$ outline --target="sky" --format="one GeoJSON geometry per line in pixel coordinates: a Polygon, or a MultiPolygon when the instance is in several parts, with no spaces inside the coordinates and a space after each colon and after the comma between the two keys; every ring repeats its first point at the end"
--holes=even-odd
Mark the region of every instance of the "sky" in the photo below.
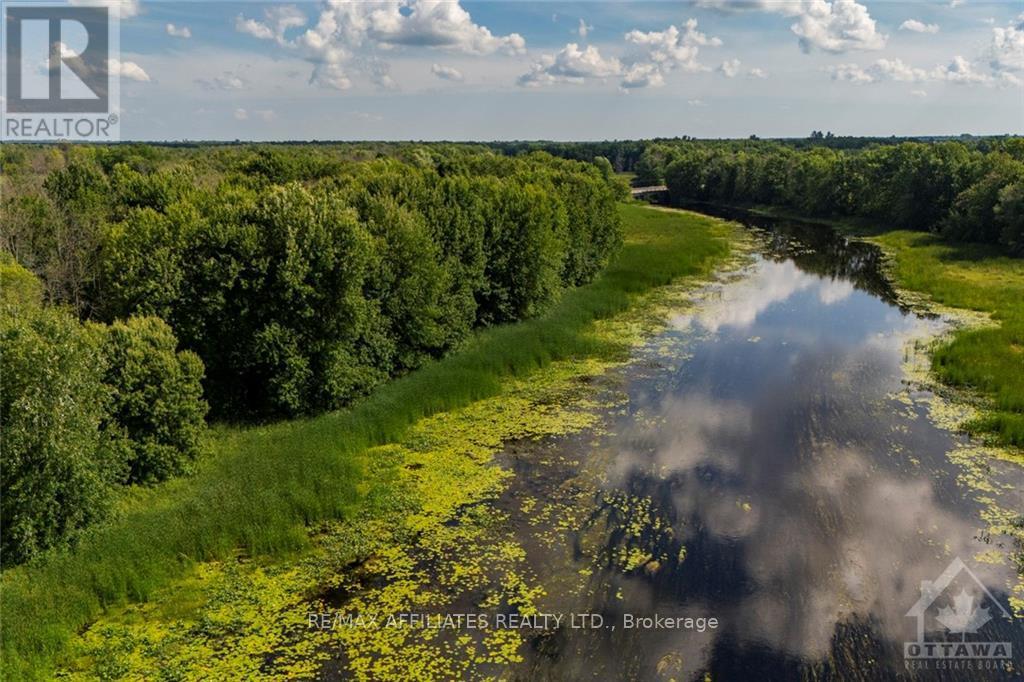
{"type": "Polygon", "coordinates": [[[873,2],[862,0],[694,0],[687,2],[536,2],[400,0],[396,2],[171,2],[120,0],[121,139],[160,140],[369,140],[620,139],[687,135],[699,137],[802,137],[817,129],[841,135],[939,135],[1024,133],[1024,2],[957,0],[937,2],[873,2]]]}

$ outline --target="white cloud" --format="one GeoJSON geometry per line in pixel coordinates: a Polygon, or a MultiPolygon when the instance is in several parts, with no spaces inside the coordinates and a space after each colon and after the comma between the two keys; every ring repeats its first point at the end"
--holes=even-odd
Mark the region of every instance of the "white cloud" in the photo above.
{"type": "Polygon", "coordinates": [[[853,64],[843,64],[831,69],[833,79],[863,84],[884,81],[923,82],[929,81],[971,85],[1020,86],[1022,82],[1019,74],[1024,71],[1024,13],[1006,26],[993,28],[991,43],[981,59],[973,61],[957,54],[949,63],[929,69],[912,67],[897,59],[881,59],[866,67],[853,64]]]}
{"type": "Polygon", "coordinates": [[[623,70],[621,62],[616,58],[603,58],[596,46],[589,46],[581,51],[576,43],[569,43],[555,55],[544,55],[531,65],[531,70],[517,79],[520,85],[531,87],[557,83],[581,83],[588,78],[605,78],[619,75],[623,70]]]}
{"type": "Polygon", "coordinates": [[[467,11],[457,3],[438,0],[410,0],[383,4],[354,2],[329,2],[321,13],[316,24],[299,37],[296,42],[314,50],[321,50],[330,44],[350,49],[370,42],[387,47],[403,45],[446,49],[467,54],[485,55],[500,51],[516,54],[524,52],[525,42],[521,35],[514,33],[504,36],[495,36],[486,27],[475,24],[467,11]]]}
{"type": "Polygon", "coordinates": [[[464,76],[462,72],[455,68],[434,63],[431,67],[431,73],[441,79],[456,82],[461,82],[464,80],[464,76]]]}
{"type": "Polygon", "coordinates": [[[346,89],[353,85],[348,72],[353,68],[362,72],[376,85],[387,88],[396,87],[387,71],[388,64],[375,57],[363,60],[362,65],[353,63],[360,51],[386,50],[404,46],[421,47],[474,55],[485,55],[500,52],[517,55],[525,52],[525,40],[517,32],[498,37],[485,27],[474,23],[469,13],[457,2],[438,0],[407,0],[379,4],[332,0],[326,2],[314,24],[308,26],[305,17],[294,5],[265,9],[263,21],[238,15],[235,29],[261,39],[272,40],[285,47],[295,50],[314,65],[310,81],[325,88],[346,89]],[[294,38],[287,38],[286,30],[307,27],[294,38]]]}
{"type": "Polygon", "coordinates": [[[929,74],[926,70],[909,66],[901,60],[897,59],[878,59],[871,68],[878,75],[876,79],[881,80],[886,79],[903,82],[919,82],[937,78],[936,73],[929,74]]]}
{"type": "Polygon", "coordinates": [[[708,105],[704,100],[698,99],[691,99],[687,101],[687,105],[695,107],[704,107],[708,105]]]}
{"type": "Polygon", "coordinates": [[[593,30],[593,26],[587,24],[583,18],[580,17],[578,27],[576,31],[580,38],[585,39],[588,37],[590,31],[593,30]]]}
{"type": "Polygon", "coordinates": [[[198,85],[207,90],[234,91],[243,90],[249,88],[250,84],[248,80],[235,72],[231,71],[225,71],[221,75],[208,79],[200,78],[193,81],[198,85]]]}
{"type": "Polygon", "coordinates": [[[773,12],[793,16],[800,13],[801,0],[697,0],[695,4],[699,7],[714,10],[725,13],[737,13],[751,11],[773,12]]]}
{"type": "Polygon", "coordinates": [[[123,61],[116,59],[109,59],[108,66],[111,75],[119,76],[131,80],[142,82],[149,82],[150,78],[144,69],[136,63],[131,61],[123,61]]]}
{"type": "Polygon", "coordinates": [[[256,118],[266,123],[270,123],[278,119],[278,117],[275,111],[271,109],[264,109],[251,111],[240,107],[233,110],[233,118],[237,121],[247,121],[256,118]]]}
{"type": "Polygon", "coordinates": [[[633,30],[626,34],[625,40],[643,49],[646,53],[633,61],[657,64],[664,72],[678,68],[686,71],[693,72],[707,69],[697,62],[700,47],[706,46],[717,47],[722,45],[722,41],[716,37],[709,37],[697,30],[697,21],[691,18],[687,20],[682,31],[673,25],[660,32],[644,32],[633,30]]]}
{"type": "Polygon", "coordinates": [[[167,23],[165,27],[166,33],[171,36],[186,39],[192,38],[192,34],[190,28],[186,26],[181,26],[179,27],[172,23],[167,23]]]}
{"type": "Polygon", "coordinates": [[[524,86],[536,86],[563,83],[581,83],[588,79],[602,79],[616,76],[620,78],[619,87],[624,90],[662,86],[666,72],[678,69],[689,72],[710,70],[697,61],[700,46],[721,46],[721,39],[707,36],[697,30],[697,20],[689,19],[682,30],[673,25],[662,31],[645,32],[633,30],[625,34],[624,40],[632,46],[632,52],[622,58],[602,56],[595,46],[589,46],[582,51],[576,43],[568,43],[559,53],[543,55],[532,64],[529,72],[520,76],[517,82],[524,86]]]}
{"type": "Polygon", "coordinates": [[[302,27],[306,25],[308,20],[305,14],[293,5],[276,5],[264,9],[262,21],[244,17],[241,13],[236,18],[235,27],[237,31],[265,40],[273,40],[279,44],[284,45],[290,44],[285,35],[288,30],[302,27]]]}
{"type": "Polygon", "coordinates": [[[877,31],[876,24],[865,7],[854,0],[777,0],[698,0],[696,5],[725,12],[757,11],[777,14],[797,19],[789,28],[797,36],[802,50],[808,52],[815,48],[829,52],[840,53],[855,50],[875,50],[884,47],[887,37],[877,31]]]}
{"type": "Polygon", "coordinates": [[[964,4],[966,0],[950,0],[949,5],[950,8],[955,8],[960,6],[964,4]]]}
{"type": "Polygon", "coordinates": [[[833,80],[849,82],[858,84],[871,83],[876,80],[867,69],[856,64],[840,64],[829,69],[833,80]]]}
{"type": "Polygon", "coordinates": [[[637,63],[628,67],[622,75],[619,87],[625,90],[638,89],[649,87],[660,87],[664,85],[664,76],[658,65],[653,63],[637,63]]]}
{"type": "Polygon", "coordinates": [[[934,34],[939,32],[940,28],[937,24],[927,24],[915,19],[907,19],[899,27],[899,29],[918,33],[923,33],[934,34]]]}
{"type": "Polygon", "coordinates": [[[844,280],[832,278],[827,281],[823,281],[819,287],[818,292],[818,299],[824,305],[832,305],[844,301],[854,293],[854,288],[853,283],[848,280],[844,280]]]}
{"type": "Polygon", "coordinates": [[[748,71],[748,76],[751,78],[763,79],[768,78],[769,74],[764,70],[756,67],[752,68],[748,71]]]}
{"type": "Polygon", "coordinates": [[[887,37],[877,32],[875,22],[870,16],[866,7],[852,0],[835,0],[831,3],[820,0],[809,0],[803,4],[803,12],[791,28],[798,37],[801,49],[809,53],[813,47],[829,52],[840,53],[852,50],[874,50],[883,48],[887,37]]]}
{"type": "Polygon", "coordinates": [[[240,15],[236,18],[235,25],[236,31],[247,34],[260,39],[273,39],[275,34],[273,29],[267,25],[254,19],[248,18],[240,15]]]}
{"type": "Polygon", "coordinates": [[[955,56],[951,62],[945,67],[938,67],[934,72],[937,80],[944,80],[949,82],[966,84],[985,83],[989,83],[993,80],[991,76],[977,72],[969,61],[961,56],[955,56]]]}
{"type": "Polygon", "coordinates": [[[1024,71],[1024,12],[1012,22],[1005,27],[993,27],[992,41],[989,50],[989,55],[991,68],[1000,73],[1024,71]]]}
{"type": "Polygon", "coordinates": [[[391,76],[390,71],[390,64],[374,56],[372,57],[361,57],[355,60],[354,64],[358,70],[368,78],[371,83],[379,88],[386,90],[393,90],[398,88],[397,84],[391,76]]]}
{"type": "Polygon", "coordinates": [[[737,59],[725,60],[718,68],[718,71],[728,78],[732,78],[739,74],[741,62],[737,59]]]}
{"type": "Polygon", "coordinates": [[[918,83],[925,82],[946,82],[958,84],[995,84],[998,80],[991,75],[978,71],[970,61],[961,56],[955,56],[949,64],[937,66],[929,70],[911,66],[898,59],[880,59],[866,67],[855,64],[842,64],[829,69],[834,80],[862,84],[890,81],[918,83]]]}
{"type": "Polygon", "coordinates": [[[919,89],[910,90],[910,94],[915,97],[922,98],[927,97],[927,91],[919,89]]]}

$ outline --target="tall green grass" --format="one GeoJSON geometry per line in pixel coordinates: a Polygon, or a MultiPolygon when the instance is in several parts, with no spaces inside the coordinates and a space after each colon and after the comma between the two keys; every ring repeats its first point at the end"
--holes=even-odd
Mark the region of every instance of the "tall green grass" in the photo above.
{"type": "Polygon", "coordinates": [[[112,605],[140,600],[179,575],[193,562],[223,557],[240,548],[252,554],[280,554],[301,549],[307,541],[306,526],[319,520],[344,517],[358,509],[364,450],[373,445],[396,440],[419,418],[500,393],[502,377],[526,374],[564,357],[615,352],[615,347],[586,333],[590,323],[626,309],[633,297],[682,276],[705,274],[728,252],[728,245],[711,218],[629,205],[620,206],[626,241],[619,255],[594,283],[568,292],[546,315],[523,323],[484,331],[457,353],[385,385],[351,410],[248,430],[218,428],[214,455],[195,476],[136,494],[117,518],[90,531],[73,550],[46,555],[36,562],[4,572],[0,583],[3,679],[45,679],[71,636],[112,605]]]}
{"type": "Polygon", "coordinates": [[[1007,258],[991,247],[974,244],[949,244],[932,235],[911,232],[893,231],[874,237],[892,255],[893,271],[900,285],[908,289],[924,293],[943,305],[990,313],[999,327],[958,331],[933,354],[933,366],[938,378],[949,384],[972,389],[991,399],[992,409],[984,416],[967,425],[970,430],[991,437],[1003,444],[1024,446],[1024,259],[1007,258]]]}

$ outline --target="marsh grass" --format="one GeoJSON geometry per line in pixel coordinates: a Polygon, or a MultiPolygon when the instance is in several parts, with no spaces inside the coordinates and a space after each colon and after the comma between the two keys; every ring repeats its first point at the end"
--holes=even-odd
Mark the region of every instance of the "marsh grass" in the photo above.
{"type": "Polygon", "coordinates": [[[455,354],[385,385],[349,410],[306,419],[246,429],[215,428],[211,455],[195,476],[128,494],[116,518],[89,531],[72,550],[47,554],[30,564],[6,571],[2,577],[2,678],[14,680],[46,678],[70,637],[111,606],[141,600],[198,562],[227,556],[240,549],[251,555],[278,556],[301,550],[308,542],[308,525],[354,513],[363,502],[364,452],[369,446],[398,440],[412,423],[426,416],[500,393],[503,377],[527,374],[559,359],[577,356],[610,356],[623,353],[626,346],[588,334],[591,322],[626,310],[634,296],[687,275],[706,275],[729,251],[718,221],[693,214],[662,211],[631,204],[620,205],[626,241],[619,255],[593,283],[567,292],[545,315],[523,323],[482,331],[455,354]]]}
{"type": "Polygon", "coordinates": [[[933,354],[933,369],[940,380],[949,384],[974,390],[991,400],[991,408],[981,417],[965,425],[969,430],[1007,445],[1024,446],[1024,259],[1005,257],[992,247],[974,244],[949,244],[932,235],[912,232],[894,231],[873,236],[873,240],[882,245],[892,257],[892,270],[900,286],[926,295],[941,305],[989,313],[998,326],[956,331],[948,342],[938,347],[933,354]]]}

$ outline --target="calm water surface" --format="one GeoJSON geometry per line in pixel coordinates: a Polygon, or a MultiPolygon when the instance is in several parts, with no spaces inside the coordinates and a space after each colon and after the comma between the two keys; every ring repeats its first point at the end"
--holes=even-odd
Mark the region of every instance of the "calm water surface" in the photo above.
{"type": "MultiPolygon", "coordinates": [[[[1021,550],[1011,539],[986,532],[993,517],[1020,523],[1024,477],[1018,467],[997,461],[954,463],[967,443],[929,420],[927,393],[907,389],[902,368],[907,339],[940,330],[942,321],[923,319],[900,308],[878,270],[879,256],[874,247],[837,238],[824,228],[743,218],[767,228],[761,253],[736,277],[709,288],[699,305],[673,315],[669,329],[649,344],[622,375],[629,402],[602,443],[571,439],[554,444],[548,455],[571,452],[594,470],[602,492],[590,523],[608,555],[608,568],[593,575],[584,596],[552,596],[552,605],[564,611],[598,611],[613,628],[559,631],[536,639],[518,676],[530,679],[702,679],[709,673],[716,680],[848,679],[1016,679],[1024,662],[1024,629],[1003,615],[1017,577],[1012,554],[1021,550]],[[904,659],[904,643],[917,641],[917,604],[926,641],[1010,642],[1013,662],[927,660],[912,672],[904,659]],[[718,628],[701,632],[677,628],[623,630],[625,614],[717,618],[718,628]],[[655,558],[622,572],[617,552],[633,549],[655,558]],[[940,580],[940,584],[922,601],[922,582],[940,580]],[[961,557],[968,570],[950,562],[961,557]]],[[[539,544],[532,549],[539,573],[564,571],[594,534],[576,533],[563,556],[539,544]]],[[[523,483],[509,494],[509,501],[542,478],[525,457],[515,460],[523,483]]],[[[567,471],[556,484],[571,486],[573,474],[567,471]]]]}

